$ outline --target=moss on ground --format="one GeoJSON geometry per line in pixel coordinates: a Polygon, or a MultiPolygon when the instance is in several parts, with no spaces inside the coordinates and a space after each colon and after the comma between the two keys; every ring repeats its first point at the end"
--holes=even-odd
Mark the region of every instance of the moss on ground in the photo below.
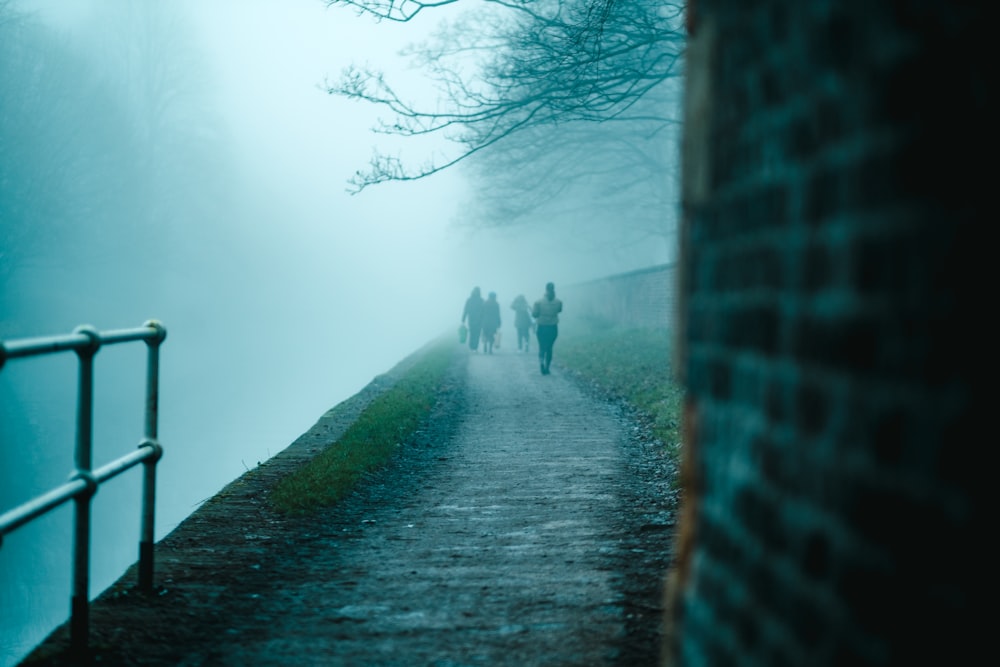
{"type": "Polygon", "coordinates": [[[301,468],[280,481],[269,496],[272,506],[279,511],[296,514],[331,505],[344,496],[365,474],[385,465],[400,445],[407,440],[426,418],[434,404],[454,347],[449,341],[430,348],[404,375],[393,387],[375,399],[342,437],[301,468]]]}

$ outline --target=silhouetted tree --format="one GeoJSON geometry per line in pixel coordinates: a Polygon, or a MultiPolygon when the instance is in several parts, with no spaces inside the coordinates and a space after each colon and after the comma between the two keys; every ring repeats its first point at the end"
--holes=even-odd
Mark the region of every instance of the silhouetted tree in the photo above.
{"type": "MultiPolygon", "coordinates": [[[[622,231],[623,241],[642,242],[650,237],[671,238],[675,231],[677,200],[677,126],[669,121],[596,122],[580,121],[525,130],[506,140],[500,148],[472,156],[465,167],[465,173],[473,185],[474,194],[463,208],[472,226],[497,227],[536,224],[543,219],[549,227],[562,225],[579,233],[589,222],[601,228],[612,224],[622,231]]],[[[665,84],[637,104],[666,110],[677,105],[677,98],[672,87],[665,84]]]]}
{"type": "MultiPolygon", "coordinates": [[[[640,104],[654,91],[679,75],[685,37],[682,29],[683,4],[643,0],[484,0],[485,7],[446,26],[433,41],[409,52],[438,86],[448,108],[423,107],[404,99],[379,71],[351,67],[328,92],[369,102],[391,111],[392,119],[383,120],[375,131],[404,137],[445,136],[456,151],[411,168],[396,156],[376,153],[367,169],[356,173],[350,182],[353,193],[380,182],[421,179],[490,149],[496,166],[505,162],[523,165],[561,143],[572,151],[565,138],[589,134],[576,123],[596,123],[617,127],[599,140],[614,155],[622,156],[621,168],[641,163],[643,150],[626,159],[620,151],[642,136],[655,136],[659,128],[674,122],[673,105],[640,104]],[[545,132],[570,128],[570,133],[545,132]]],[[[423,2],[408,0],[332,0],[327,4],[348,6],[382,20],[408,22],[424,10],[453,4],[454,0],[423,2]]],[[[594,171],[595,160],[579,163],[582,174],[594,171]]]]}
{"type": "Polygon", "coordinates": [[[57,36],[29,16],[17,14],[9,4],[0,5],[0,186],[0,276],[7,277],[21,265],[38,262],[54,244],[72,246],[84,238],[86,228],[96,209],[112,199],[110,183],[120,179],[103,178],[121,158],[120,145],[107,139],[124,123],[122,109],[92,72],[57,36]]]}
{"type": "MultiPolygon", "coordinates": [[[[91,66],[127,113],[127,122],[120,127],[117,141],[127,143],[127,189],[118,193],[119,203],[112,215],[127,211],[133,232],[141,238],[131,241],[133,255],[142,249],[148,260],[161,259],[165,248],[181,247],[192,232],[190,221],[217,204],[222,189],[222,174],[231,167],[228,148],[211,97],[210,83],[202,55],[194,39],[193,29],[179,9],[164,3],[135,3],[128,0],[106,1],[95,6],[86,29],[80,32],[100,39],[81,45],[91,66]]],[[[123,234],[121,243],[129,243],[128,234],[123,234]]]]}
{"type": "MultiPolygon", "coordinates": [[[[129,270],[140,271],[152,261],[165,262],[168,249],[189,246],[201,232],[194,212],[217,205],[227,151],[204,99],[205,88],[197,78],[200,68],[179,14],[161,6],[120,2],[96,6],[90,18],[97,28],[65,37],[54,32],[37,18],[16,12],[13,4],[0,0],[0,313],[12,318],[12,281],[24,266],[90,275],[96,267],[121,277],[129,270]],[[87,43],[87,33],[101,37],[87,43]]],[[[148,291],[150,282],[123,281],[109,276],[120,292],[134,285],[148,291]]]]}

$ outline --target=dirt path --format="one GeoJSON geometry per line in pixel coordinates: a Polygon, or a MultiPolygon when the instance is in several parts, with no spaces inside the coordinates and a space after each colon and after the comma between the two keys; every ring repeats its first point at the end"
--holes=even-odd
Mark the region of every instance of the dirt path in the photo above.
{"type": "MultiPolygon", "coordinates": [[[[342,504],[308,520],[276,517],[260,502],[270,478],[282,475],[280,459],[268,464],[242,486],[235,483],[158,545],[159,595],[131,593],[129,574],[93,605],[91,643],[101,664],[190,665],[656,665],[659,647],[661,578],[668,559],[672,516],[665,469],[639,423],[618,406],[595,397],[554,367],[552,376],[540,376],[534,356],[506,350],[493,355],[468,355],[460,351],[433,419],[391,467],[375,475],[342,504]]],[[[340,427],[322,420],[290,448],[306,456],[340,427]]],[[[67,664],[59,631],[26,664],[67,664]]]]}

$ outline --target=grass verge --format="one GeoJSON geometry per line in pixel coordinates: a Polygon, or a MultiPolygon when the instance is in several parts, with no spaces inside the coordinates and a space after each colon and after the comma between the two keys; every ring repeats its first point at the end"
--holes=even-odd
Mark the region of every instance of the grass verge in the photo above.
{"type": "MultiPolygon", "coordinates": [[[[400,445],[419,427],[432,408],[454,349],[454,342],[447,338],[423,354],[392,388],[374,400],[340,438],[307,464],[279,481],[270,494],[270,502],[279,512],[302,514],[336,503],[366,474],[385,465],[400,445]]],[[[668,332],[661,330],[596,330],[560,336],[556,349],[557,361],[610,396],[623,399],[649,418],[653,435],[662,445],[664,453],[676,461],[680,450],[680,417],[684,390],[673,380],[670,359],[670,340],[668,332]]]]}
{"type": "Polygon", "coordinates": [[[450,339],[429,349],[397,382],[393,387],[374,400],[340,438],[312,460],[277,483],[269,496],[272,506],[279,511],[292,514],[303,514],[335,503],[347,493],[362,476],[385,465],[396,450],[419,426],[431,411],[455,345],[450,339]]]}
{"type": "Polygon", "coordinates": [[[588,380],[604,393],[624,400],[650,418],[654,436],[662,443],[666,454],[675,458],[679,456],[681,437],[681,413],[684,393],[682,387],[675,382],[671,365],[671,334],[665,330],[646,329],[630,330],[605,329],[561,335],[556,345],[555,356],[560,364],[588,380]]]}

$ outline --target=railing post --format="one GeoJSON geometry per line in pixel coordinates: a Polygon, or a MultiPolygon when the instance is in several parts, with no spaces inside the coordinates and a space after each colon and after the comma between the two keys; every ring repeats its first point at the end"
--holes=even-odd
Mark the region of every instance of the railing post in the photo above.
{"type": "Polygon", "coordinates": [[[74,497],[75,517],[73,555],[73,571],[70,632],[72,649],[78,653],[87,649],[89,629],[89,572],[90,520],[91,501],[97,485],[91,473],[92,465],[93,368],[93,360],[100,346],[100,334],[91,326],[82,326],[75,329],[74,333],[82,334],[90,338],[90,345],[76,349],[79,359],[79,385],[75,461],[76,471],[73,476],[87,481],[87,492],[74,497]]]}
{"type": "Polygon", "coordinates": [[[140,463],[144,464],[139,570],[140,588],[152,591],[156,463],[163,455],[158,439],[159,346],[166,337],[166,329],[156,320],[148,320],[142,328],[101,332],[89,326],[79,326],[69,336],[55,336],[0,342],[0,368],[10,359],[74,350],[79,358],[77,417],[74,457],[75,469],[68,482],[0,515],[0,547],[4,535],[71,500],[75,507],[72,552],[72,582],[70,621],[70,652],[86,661],[89,648],[89,584],[92,499],[100,484],[140,463]],[[148,343],[148,367],[144,437],[139,446],[141,450],[94,469],[93,462],[94,357],[102,346],[142,339],[148,343]]]}
{"type": "Polygon", "coordinates": [[[156,448],[156,455],[143,463],[143,489],[139,552],[138,586],[141,591],[151,592],[153,588],[154,570],[154,526],[156,491],[156,465],[163,453],[158,441],[158,397],[159,347],[166,336],[166,330],[159,321],[149,320],[143,325],[155,328],[158,334],[156,338],[146,340],[148,348],[148,360],[144,442],[140,446],[151,445],[156,448]]]}

